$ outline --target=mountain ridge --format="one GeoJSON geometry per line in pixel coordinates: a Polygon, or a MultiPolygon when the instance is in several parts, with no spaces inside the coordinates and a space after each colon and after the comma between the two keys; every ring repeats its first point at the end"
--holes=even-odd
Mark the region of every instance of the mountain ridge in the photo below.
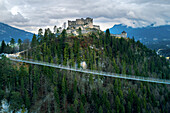
{"type": "Polygon", "coordinates": [[[7,24],[0,22],[0,41],[5,40],[3,41],[8,42],[12,39],[10,38],[14,38],[17,43],[17,40],[20,38],[22,40],[28,39],[31,40],[33,35],[33,33],[27,31],[17,28],[11,26],[7,24]]]}
{"type": "Polygon", "coordinates": [[[110,33],[115,34],[119,34],[123,31],[126,31],[127,32],[127,36],[130,38],[134,37],[136,39],[134,40],[139,40],[146,45],[148,45],[158,43],[162,41],[170,41],[170,36],[169,38],[170,30],[170,25],[153,26],[153,25],[148,26],[144,27],[133,28],[133,27],[121,24],[117,24],[115,25],[111,28],[109,29],[110,31],[110,33]]]}

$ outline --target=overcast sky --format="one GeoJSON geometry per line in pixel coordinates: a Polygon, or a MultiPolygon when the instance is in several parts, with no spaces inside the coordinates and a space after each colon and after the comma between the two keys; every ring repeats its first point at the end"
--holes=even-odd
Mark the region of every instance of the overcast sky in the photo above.
{"type": "Polygon", "coordinates": [[[170,24],[170,0],[0,0],[0,22],[6,23],[13,26],[32,32],[37,33],[38,28],[49,28],[47,27],[53,28],[53,25],[62,26],[63,22],[67,22],[68,19],[73,20],[77,18],[86,17],[90,17],[94,18],[94,24],[100,25],[102,30],[104,30],[111,27],[115,24],[123,24],[134,27],[140,27],[149,25],[153,23],[157,26],[160,25],[170,24]]]}

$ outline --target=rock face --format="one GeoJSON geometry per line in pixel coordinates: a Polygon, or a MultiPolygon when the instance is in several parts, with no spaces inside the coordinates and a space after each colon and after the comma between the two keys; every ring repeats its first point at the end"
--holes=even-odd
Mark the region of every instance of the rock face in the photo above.
{"type": "Polygon", "coordinates": [[[27,39],[31,40],[33,36],[33,33],[27,32],[26,31],[15,28],[3,23],[0,23],[0,43],[3,39],[5,42],[8,42],[12,39],[10,38],[14,38],[16,42],[17,42],[19,38],[23,41],[23,40],[27,39]]]}

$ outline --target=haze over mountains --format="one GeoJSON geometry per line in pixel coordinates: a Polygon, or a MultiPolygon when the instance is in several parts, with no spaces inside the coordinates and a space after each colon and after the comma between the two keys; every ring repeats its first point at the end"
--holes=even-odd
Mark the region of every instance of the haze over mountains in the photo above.
{"type": "Polygon", "coordinates": [[[165,25],[154,27],[153,25],[145,27],[135,28],[129,27],[125,25],[119,24],[118,25],[114,25],[111,29],[110,27],[110,32],[113,34],[121,34],[122,31],[126,31],[129,38],[132,38],[134,35],[135,40],[140,40],[140,42],[141,42],[153,49],[157,49],[155,46],[157,45],[157,47],[159,46],[157,44],[159,44],[160,47],[164,45],[165,46],[170,47],[170,35],[169,37],[170,31],[170,25],[165,25]]]}
{"type": "Polygon", "coordinates": [[[5,40],[5,42],[8,42],[12,39],[10,38],[14,38],[17,43],[17,41],[20,37],[21,40],[27,39],[30,39],[31,40],[33,35],[34,34],[23,30],[12,27],[6,24],[0,22],[0,42],[3,40],[5,40]]]}

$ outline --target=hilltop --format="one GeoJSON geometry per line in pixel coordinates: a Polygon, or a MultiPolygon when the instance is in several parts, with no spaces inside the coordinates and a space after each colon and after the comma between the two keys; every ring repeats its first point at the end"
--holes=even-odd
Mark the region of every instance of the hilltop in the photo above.
{"type": "Polygon", "coordinates": [[[30,39],[31,40],[33,35],[34,34],[29,32],[13,27],[8,25],[0,22],[0,43],[3,39],[5,42],[8,42],[12,39],[10,38],[14,38],[16,42],[19,38],[22,40],[26,39],[30,39]]]}

